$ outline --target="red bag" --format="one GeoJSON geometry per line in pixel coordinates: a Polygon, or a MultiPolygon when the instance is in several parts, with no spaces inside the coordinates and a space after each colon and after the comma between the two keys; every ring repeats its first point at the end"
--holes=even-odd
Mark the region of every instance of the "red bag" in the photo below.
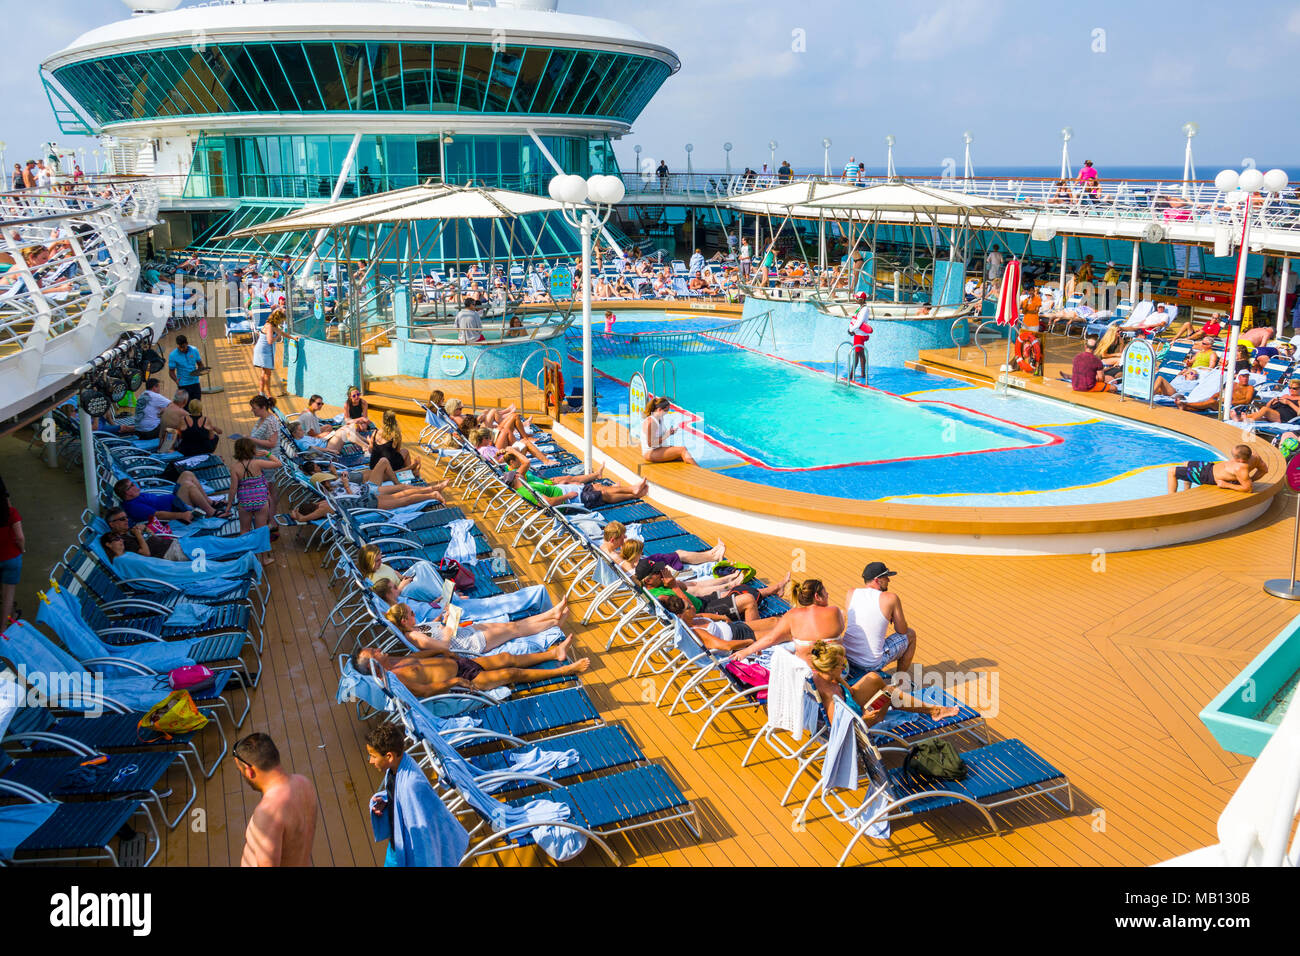
{"type": "Polygon", "coordinates": [[[476,579],[474,573],[455,560],[447,558],[437,562],[435,566],[437,571],[444,580],[451,580],[456,590],[465,591],[474,590],[476,579]]]}

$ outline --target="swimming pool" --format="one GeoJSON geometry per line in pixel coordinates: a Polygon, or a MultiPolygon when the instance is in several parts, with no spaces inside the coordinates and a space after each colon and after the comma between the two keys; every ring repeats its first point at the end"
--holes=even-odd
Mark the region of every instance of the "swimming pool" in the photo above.
{"type": "MultiPolygon", "coordinates": [[[[1060,505],[1118,501],[1165,494],[1165,468],[1189,460],[1220,460],[1222,456],[1210,446],[1168,432],[1022,392],[1004,394],[905,368],[871,368],[871,388],[836,382],[830,363],[798,358],[798,351],[783,341],[780,358],[756,347],[715,342],[704,352],[666,352],[676,369],[676,396],[668,421],[683,428],[672,440],[688,447],[701,466],[735,478],[789,490],[869,501],[898,501],[913,504],[988,506],[1060,505]]],[[[623,354],[609,347],[597,350],[597,399],[602,412],[629,423],[627,381],[643,367],[644,354],[623,354]]],[[[710,320],[643,312],[619,318],[618,328],[648,332],[707,327],[710,320]]]]}

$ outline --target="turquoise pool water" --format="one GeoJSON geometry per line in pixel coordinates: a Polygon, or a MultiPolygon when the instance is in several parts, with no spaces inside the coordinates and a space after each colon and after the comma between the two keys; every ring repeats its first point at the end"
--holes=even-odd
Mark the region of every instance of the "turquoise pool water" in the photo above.
{"type": "MultiPolygon", "coordinates": [[[[747,349],[711,340],[699,352],[663,347],[676,369],[675,407],[666,422],[684,426],[669,442],[686,445],[701,466],[727,476],[789,490],[861,500],[982,507],[1099,504],[1166,494],[1167,467],[1191,460],[1221,460],[1218,450],[1169,432],[1102,415],[1082,407],[1016,392],[1005,394],[906,368],[872,367],[870,389],[836,382],[831,363],[783,340],[780,357],[767,354],[760,342],[747,349]]],[[[720,327],[720,316],[629,313],[619,316],[615,331],[638,334],[637,345],[596,333],[597,400],[602,415],[628,421],[628,379],[642,368],[645,355],[660,347],[645,333],[695,331],[720,327]]],[[[569,342],[571,357],[577,357],[577,341],[569,342]]]]}
{"type": "MultiPolygon", "coordinates": [[[[1021,448],[1053,442],[1053,436],[940,403],[922,403],[882,391],[850,388],[821,372],[737,349],[720,353],[673,355],[677,385],[675,404],[690,414],[671,414],[667,420],[730,446],[741,457],[771,469],[810,469],[893,460],[926,455],[957,455],[1003,448],[1021,448]]],[[[624,382],[641,369],[641,359],[600,359],[601,372],[624,382]]]]}
{"type": "Polygon", "coordinates": [[[1296,695],[1297,687],[1300,683],[1300,672],[1296,672],[1290,679],[1266,705],[1260,712],[1259,719],[1273,725],[1280,725],[1282,719],[1296,695]]]}

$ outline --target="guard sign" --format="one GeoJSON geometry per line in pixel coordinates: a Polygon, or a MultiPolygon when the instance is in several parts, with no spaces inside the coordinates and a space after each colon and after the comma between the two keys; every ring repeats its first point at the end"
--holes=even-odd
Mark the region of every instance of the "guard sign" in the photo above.
{"type": "Polygon", "coordinates": [[[553,300],[567,300],[573,298],[573,274],[572,269],[566,266],[558,266],[550,273],[550,295],[553,300]]]}
{"type": "Polygon", "coordinates": [[[629,433],[635,437],[639,433],[648,397],[648,390],[643,376],[638,372],[632,375],[629,385],[629,433]]]}
{"type": "Polygon", "coordinates": [[[1145,340],[1136,339],[1125,348],[1122,360],[1123,374],[1120,386],[1122,395],[1151,403],[1153,399],[1156,362],[1153,346],[1145,340]]]}

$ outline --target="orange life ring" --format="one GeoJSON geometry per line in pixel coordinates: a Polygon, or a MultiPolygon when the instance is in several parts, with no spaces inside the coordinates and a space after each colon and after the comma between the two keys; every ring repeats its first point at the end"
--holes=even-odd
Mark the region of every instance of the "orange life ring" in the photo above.
{"type": "Polygon", "coordinates": [[[1041,344],[1036,336],[1029,332],[1022,331],[1015,342],[1014,351],[1015,363],[1020,371],[1032,374],[1038,374],[1042,360],[1042,351],[1041,344]]]}

